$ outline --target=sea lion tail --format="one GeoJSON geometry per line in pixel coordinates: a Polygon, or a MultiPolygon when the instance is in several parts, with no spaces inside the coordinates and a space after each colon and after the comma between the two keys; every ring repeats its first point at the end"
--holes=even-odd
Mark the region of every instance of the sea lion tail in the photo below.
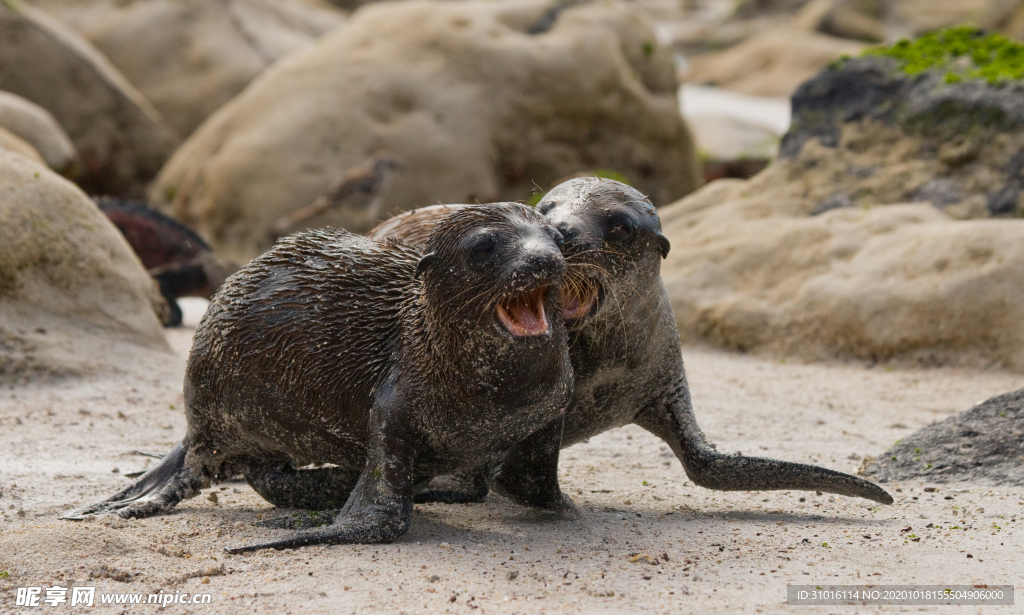
{"type": "Polygon", "coordinates": [[[168,510],[182,500],[197,494],[202,487],[202,476],[197,476],[185,465],[188,448],[186,442],[181,442],[172,449],[159,463],[144,474],[134,483],[108,499],[67,513],[60,519],[81,520],[88,516],[115,514],[123,518],[146,517],[168,510]]]}

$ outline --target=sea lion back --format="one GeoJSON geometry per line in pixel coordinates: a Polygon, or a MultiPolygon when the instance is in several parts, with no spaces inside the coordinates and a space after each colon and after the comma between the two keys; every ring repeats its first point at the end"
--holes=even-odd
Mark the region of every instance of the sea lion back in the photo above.
{"type": "Polygon", "coordinates": [[[413,297],[418,252],[397,242],[378,242],[340,230],[320,229],[287,237],[232,276],[215,296],[197,331],[186,374],[186,404],[191,418],[203,429],[218,429],[219,424],[251,423],[253,413],[265,414],[267,421],[316,424],[344,423],[360,434],[376,387],[385,376],[401,340],[401,314],[413,297]],[[205,415],[215,417],[217,425],[210,425],[205,415]]]}

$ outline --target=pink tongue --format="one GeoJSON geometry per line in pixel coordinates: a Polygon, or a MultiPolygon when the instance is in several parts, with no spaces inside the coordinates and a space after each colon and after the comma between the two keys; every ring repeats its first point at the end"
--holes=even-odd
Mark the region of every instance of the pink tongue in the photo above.
{"type": "Polygon", "coordinates": [[[529,307],[525,301],[517,301],[508,307],[508,312],[515,321],[527,331],[535,331],[543,328],[543,323],[529,307]]]}

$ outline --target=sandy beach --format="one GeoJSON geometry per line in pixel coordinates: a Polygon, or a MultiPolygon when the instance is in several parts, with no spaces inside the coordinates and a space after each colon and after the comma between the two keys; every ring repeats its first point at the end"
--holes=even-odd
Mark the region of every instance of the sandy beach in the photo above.
{"type": "MultiPolygon", "coordinates": [[[[1022,577],[1024,491],[973,484],[887,483],[897,502],[892,506],[813,492],[713,492],[692,485],[665,444],[635,426],[612,431],[562,452],[561,485],[581,508],[579,519],[556,518],[519,507],[493,495],[478,505],[417,505],[411,531],[394,544],[315,547],[228,557],[222,548],[281,533],[257,522],[303,511],[275,510],[240,480],[216,485],[167,515],[141,520],[60,521],[57,517],[70,508],[107,497],[128,483],[124,474],[143,470],[155,461],[134,451],[165,453],[184,435],[182,374],[200,303],[187,305],[185,328],[167,331],[174,354],[153,353],[149,364],[96,380],[5,390],[0,397],[0,572],[0,612],[22,612],[15,604],[17,587],[94,586],[102,593],[210,594],[210,604],[168,604],[167,612],[381,613],[458,612],[535,613],[540,612],[769,613],[786,611],[786,584],[1015,584],[1022,577]]],[[[1024,376],[1003,372],[834,364],[801,364],[689,347],[683,349],[697,415],[708,437],[724,450],[809,462],[850,473],[912,431],[992,396],[1024,386],[1024,376]]],[[[945,607],[955,612],[1011,612],[1015,607],[945,607]]],[[[841,607],[805,607],[807,612],[854,612],[841,607]]],[[[858,607],[855,612],[891,611],[894,607],[858,607]]],[[[123,611],[129,607],[96,604],[98,610],[123,611]]],[[[132,612],[160,609],[146,604],[132,612]]],[[[901,607],[908,612],[935,607],[901,607]]]]}

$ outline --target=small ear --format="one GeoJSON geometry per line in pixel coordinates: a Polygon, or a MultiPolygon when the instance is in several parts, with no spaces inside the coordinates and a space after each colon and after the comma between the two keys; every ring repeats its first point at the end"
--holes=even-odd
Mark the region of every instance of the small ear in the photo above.
{"type": "Polygon", "coordinates": [[[431,252],[421,257],[418,263],[417,269],[414,277],[418,279],[422,274],[438,257],[437,253],[431,252]]]}
{"type": "Polygon", "coordinates": [[[662,233],[656,233],[656,239],[659,244],[659,248],[663,259],[667,258],[671,246],[669,241],[662,233]]]}

